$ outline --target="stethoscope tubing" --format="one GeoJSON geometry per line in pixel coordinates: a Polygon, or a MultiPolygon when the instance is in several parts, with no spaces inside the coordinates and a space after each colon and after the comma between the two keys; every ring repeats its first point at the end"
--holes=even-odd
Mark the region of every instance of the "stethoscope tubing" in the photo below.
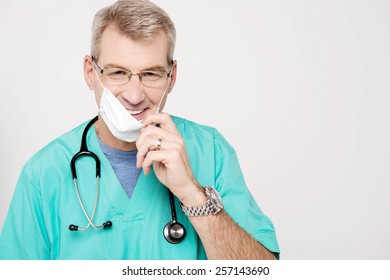
{"type": "Polygon", "coordinates": [[[83,212],[88,221],[89,222],[87,226],[82,228],[79,227],[78,230],[85,230],[89,228],[91,226],[97,229],[97,228],[101,228],[105,227],[103,225],[97,226],[92,221],[94,217],[97,205],[99,195],[100,183],[100,177],[96,177],[96,181],[95,198],[93,209],[91,215],[92,216],[89,216],[84,205],[80,196],[77,180],[75,177],[74,182],[74,183],[76,191],[77,197],[83,212]]]}
{"type": "Polygon", "coordinates": [[[83,132],[81,144],[79,152],[74,155],[71,160],[70,166],[73,180],[77,197],[80,205],[85,216],[88,221],[88,225],[84,227],[80,227],[76,225],[72,224],[69,226],[69,230],[73,231],[86,230],[91,226],[97,229],[100,228],[109,228],[112,226],[112,222],[108,221],[99,226],[98,226],[93,223],[93,219],[95,215],[99,196],[100,185],[101,169],[101,164],[98,156],[94,153],[88,150],[87,144],[86,142],[87,134],[91,126],[98,120],[98,116],[96,116],[88,123],[83,132]],[[77,159],[84,156],[88,156],[93,158],[96,164],[96,177],[95,198],[91,216],[87,212],[83,202],[80,195],[79,188],[77,180],[76,163],[77,159]]]}

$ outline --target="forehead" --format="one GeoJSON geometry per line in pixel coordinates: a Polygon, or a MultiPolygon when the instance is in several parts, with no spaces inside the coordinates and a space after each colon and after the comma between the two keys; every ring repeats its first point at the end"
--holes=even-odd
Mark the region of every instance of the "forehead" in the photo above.
{"type": "Polygon", "coordinates": [[[103,33],[100,46],[99,62],[103,64],[109,64],[107,63],[118,65],[132,69],[143,69],[148,67],[157,65],[166,66],[168,61],[168,39],[163,31],[158,32],[155,37],[145,40],[136,40],[124,35],[114,28],[109,26],[103,33]]]}

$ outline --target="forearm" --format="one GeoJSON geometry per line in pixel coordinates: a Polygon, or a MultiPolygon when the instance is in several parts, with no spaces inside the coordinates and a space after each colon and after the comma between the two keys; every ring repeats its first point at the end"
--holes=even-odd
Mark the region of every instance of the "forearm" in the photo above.
{"type": "Polygon", "coordinates": [[[190,217],[190,220],[198,234],[204,246],[208,259],[230,259],[234,260],[243,259],[275,259],[275,256],[234,222],[230,216],[223,210],[216,215],[203,216],[199,217],[190,217]]]}

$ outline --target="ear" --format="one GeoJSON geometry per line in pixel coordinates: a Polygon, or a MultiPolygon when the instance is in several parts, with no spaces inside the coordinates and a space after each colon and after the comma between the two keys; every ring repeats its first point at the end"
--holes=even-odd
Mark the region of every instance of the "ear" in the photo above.
{"type": "Polygon", "coordinates": [[[175,59],[173,62],[172,71],[171,69],[170,83],[167,93],[169,94],[172,90],[175,84],[177,75],[177,62],[175,59]]]}
{"type": "Polygon", "coordinates": [[[88,55],[87,54],[84,58],[83,64],[84,72],[84,77],[86,82],[88,86],[91,90],[94,90],[94,85],[92,75],[93,77],[93,68],[92,57],[88,55]]]}

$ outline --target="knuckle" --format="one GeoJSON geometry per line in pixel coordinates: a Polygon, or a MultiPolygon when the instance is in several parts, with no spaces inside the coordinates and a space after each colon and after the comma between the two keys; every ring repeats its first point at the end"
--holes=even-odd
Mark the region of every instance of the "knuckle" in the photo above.
{"type": "Polygon", "coordinates": [[[163,123],[167,123],[171,121],[171,117],[170,114],[166,113],[162,113],[161,116],[163,123]]]}

